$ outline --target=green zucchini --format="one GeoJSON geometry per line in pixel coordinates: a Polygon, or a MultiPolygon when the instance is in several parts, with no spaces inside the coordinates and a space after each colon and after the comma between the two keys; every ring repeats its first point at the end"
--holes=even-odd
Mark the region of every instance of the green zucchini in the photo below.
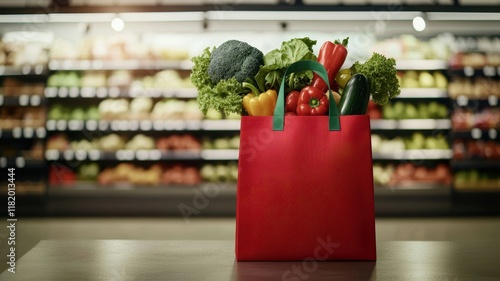
{"type": "Polygon", "coordinates": [[[368,78],[364,75],[359,73],[352,76],[347,83],[343,91],[342,96],[339,102],[338,106],[340,115],[365,115],[370,97],[370,88],[368,78]]]}

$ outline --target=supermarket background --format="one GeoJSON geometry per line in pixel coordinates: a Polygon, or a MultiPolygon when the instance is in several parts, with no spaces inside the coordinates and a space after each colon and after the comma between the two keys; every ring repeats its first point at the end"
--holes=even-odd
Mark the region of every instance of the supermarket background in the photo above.
{"type": "MultiPolygon", "coordinates": [[[[7,168],[16,168],[16,210],[19,217],[26,217],[25,232],[31,227],[42,237],[78,237],[84,233],[105,237],[136,238],[144,234],[131,226],[142,227],[150,231],[146,238],[170,237],[195,237],[203,232],[206,238],[232,238],[235,208],[239,135],[239,116],[223,116],[213,111],[204,116],[197,109],[196,91],[189,80],[192,57],[208,46],[216,46],[228,39],[240,39],[266,52],[279,47],[282,41],[305,36],[317,40],[316,53],[323,41],[350,37],[347,67],[357,60],[366,60],[374,50],[396,59],[402,94],[385,107],[370,106],[375,187],[376,213],[383,228],[407,227],[402,236],[411,235],[410,230],[443,226],[459,217],[463,219],[450,226],[467,237],[476,235],[468,227],[473,225],[487,235],[500,210],[500,146],[497,134],[500,118],[498,99],[500,95],[500,8],[498,1],[402,1],[397,5],[390,1],[205,1],[199,0],[181,1],[151,0],[139,2],[119,0],[29,1],[0,1],[0,138],[1,196],[6,203],[7,185],[7,168]],[[413,226],[409,217],[446,217],[441,221],[419,221],[413,226]],[[169,226],[155,220],[166,217],[172,220],[169,226]],[[417,32],[422,26],[415,17],[425,20],[425,29],[417,32]],[[393,225],[387,217],[399,217],[393,225]]],[[[395,239],[389,233],[377,232],[378,238],[395,239]]],[[[449,240],[451,230],[437,237],[449,240]]],[[[24,241],[37,240],[27,236],[24,241]]]]}

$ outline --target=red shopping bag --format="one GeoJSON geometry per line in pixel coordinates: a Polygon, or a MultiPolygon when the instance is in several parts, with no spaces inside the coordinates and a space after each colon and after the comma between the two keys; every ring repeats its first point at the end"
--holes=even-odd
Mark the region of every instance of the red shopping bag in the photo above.
{"type": "MultiPolygon", "coordinates": [[[[282,82],[274,116],[255,117],[245,116],[241,118],[241,127],[237,193],[236,228],[236,257],[238,261],[335,260],[376,260],[376,253],[373,182],[372,167],[369,115],[340,116],[330,92],[330,105],[329,116],[284,116],[284,91],[282,82]]],[[[321,64],[311,61],[301,61],[290,66],[285,74],[308,69],[313,70],[329,84],[326,72],[321,64]]]]}

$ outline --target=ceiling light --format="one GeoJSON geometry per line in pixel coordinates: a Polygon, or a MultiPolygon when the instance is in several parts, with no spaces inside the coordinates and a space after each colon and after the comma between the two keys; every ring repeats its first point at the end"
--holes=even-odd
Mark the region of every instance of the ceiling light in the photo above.
{"type": "Polygon", "coordinates": [[[420,32],[426,29],[426,23],[423,17],[419,16],[418,16],[414,18],[413,19],[413,26],[416,31],[420,32]]]}
{"type": "Polygon", "coordinates": [[[124,28],[124,22],[121,18],[117,17],[116,17],[111,21],[111,25],[112,29],[118,32],[121,32],[124,28]]]}

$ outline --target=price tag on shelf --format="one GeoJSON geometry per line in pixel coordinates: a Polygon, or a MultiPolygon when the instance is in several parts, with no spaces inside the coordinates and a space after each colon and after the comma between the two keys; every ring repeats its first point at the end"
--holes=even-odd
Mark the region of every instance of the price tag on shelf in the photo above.
{"type": "Polygon", "coordinates": [[[65,150],[63,153],[64,159],[68,161],[73,160],[74,158],[74,151],[72,150],[65,150]]]}
{"type": "Polygon", "coordinates": [[[114,120],[110,122],[110,124],[111,122],[110,127],[112,131],[117,131],[119,130],[119,126],[120,124],[119,120],[114,120]]]}
{"type": "Polygon", "coordinates": [[[79,161],[82,161],[86,159],[87,157],[87,151],[83,150],[76,150],[75,153],[75,159],[79,161]]]}
{"type": "Polygon", "coordinates": [[[135,155],[134,151],[130,150],[118,150],[115,152],[115,156],[117,160],[122,161],[129,161],[134,160],[135,156],[135,155]]]}
{"type": "Polygon", "coordinates": [[[488,97],[488,104],[491,106],[497,106],[498,104],[498,97],[496,96],[491,95],[489,96],[488,97]]]}
{"type": "Polygon", "coordinates": [[[61,98],[66,98],[68,95],[68,89],[66,87],[62,87],[58,89],[58,96],[61,98]]]}
{"type": "Polygon", "coordinates": [[[54,161],[59,159],[60,155],[59,156],[59,151],[54,149],[48,149],[47,151],[46,149],[45,156],[46,160],[54,160],[54,161]]]}
{"type": "Polygon", "coordinates": [[[20,127],[16,127],[12,130],[12,134],[14,138],[21,138],[22,136],[22,129],[20,127]]]}
{"type": "Polygon", "coordinates": [[[201,122],[197,120],[189,120],[191,121],[186,121],[186,128],[189,130],[200,130],[201,128],[201,122]]]}
{"type": "Polygon", "coordinates": [[[482,133],[481,129],[477,128],[473,128],[471,131],[471,135],[473,139],[480,139],[482,137],[482,133]]]}
{"type": "Polygon", "coordinates": [[[488,135],[489,133],[489,138],[493,140],[497,139],[497,130],[493,128],[491,128],[490,130],[489,128],[488,135]]]}
{"type": "Polygon", "coordinates": [[[129,97],[134,98],[140,96],[141,90],[142,89],[136,88],[131,88],[130,90],[129,88],[128,95],[129,97]]]}
{"type": "Polygon", "coordinates": [[[34,134],[34,129],[30,127],[25,127],[23,131],[24,131],[23,134],[25,138],[33,138],[34,134]]]}
{"type": "Polygon", "coordinates": [[[38,95],[32,95],[30,101],[30,105],[33,106],[39,106],[41,103],[41,97],[38,95]]]}
{"type": "Polygon", "coordinates": [[[104,87],[99,87],[98,89],[97,87],[96,93],[97,97],[102,98],[106,97],[108,96],[108,92],[106,88],[104,87]]]}
{"type": "Polygon", "coordinates": [[[152,129],[153,125],[151,121],[149,120],[142,120],[140,123],[140,129],[144,131],[148,131],[152,129]]]}
{"type": "Polygon", "coordinates": [[[34,70],[35,74],[39,75],[43,73],[44,69],[44,65],[40,64],[36,64],[38,65],[35,65],[34,70]]]}
{"type": "Polygon", "coordinates": [[[4,96],[0,94],[0,106],[2,106],[4,102],[4,96]]]}
{"type": "Polygon", "coordinates": [[[23,95],[19,96],[19,105],[22,106],[27,106],[29,103],[29,96],[27,95],[23,95]]]}
{"type": "Polygon", "coordinates": [[[56,130],[56,120],[47,120],[46,125],[47,130],[52,131],[56,130]]]}
{"type": "Polygon", "coordinates": [[[72,98],[76,98],[80,95],[80,91],[78,87],[71,87],[69,90],[69,97],[72,98]]]}
{"type": "Polygon", "coordinates": [[[99,123],[99,130],[102,131],[108,130],[108,129],[110,126],[109,122],[105,120],[100,120],[99,123]]]}
{"type": "Polygon", "coordinates": [[[128,129],[131,131],[137,131],[139,128],[139,121],[137,120],[130,120],[128,123],[128,129]]]}
{"type": "Polygon", "coordinates": [[[83,121],[79,120],[71,120],[68,122],[68,126],[69,130],[74,131],[79,131],[83,130],[83,121]]]}
{"type": "Polygon", "coordinates": [[[147,150],[138,150],[137,152],[136,150],[136,155],[134,156],[138,159],[136,160],[144,161],[149,159],[149,154],[147,150]]]}
{"type": "Polygon", "coordinates": [[[162,152],[159,150],[150,150],[149,153],[149,159],[155,161],[160,160],[162,157],[162,152]]]}
{"type": "Polygon", "coordinates": [[[93,131],[97,130],[98,126],[98,124],[97,120],[88,120],[87,122],[86,120],[85,126],[88,131],[93,131]]]}
{"type": "Polygon", "coordinates": [[[464,70],[464,75],[469,77],[474,76],[475,71],[474,68],[467,66],[468,67],[464,67],[463,72],[464,70]]]}
{"type": "Polygon", "coordinates": [[[461,95],[457,97],[457,104],[460,106],[467,106],[469,103],[469,99],[468,97],[464,95],[461,95]]]}
{"type": "Polygon", "coordinates": [[[60,131],[62,131],[66,130],[67,126],[67,121],[65,120],[57,120],[56,125],[56,129],[60,131]]]}
{"type": "Polygon", "coordinates": [[[120,120],[118,124],[119,130],[124,131],[126,131],[129,127],[129,121],[127,120],[120,120]]]}
{"type": "Polygon", "coordinates": [[[17,168],[24,168],[25,166],[25,161],[24,157],[16,157],[15,162],[17,168]]]}
{"type": "Polygon", "coordinates": [[[88,152],[88,156],[89,160],[96,161],[100,159],[100,151],[96,150],[91,150],[88,152]]]}
{"type": "Polygon", "coordinates": [[[117,87],[111,87],[108,92],[109,92],[109,97],[114,98],[116,98],[120,96],[120,89],[117,87]]]}
{"type": "Polygon", "coordinates": [[[496,72],[494,67],[492,66],[485,66],[483,69],[483,73],[484,75],[489,77],[494,76],[495,76],[495,72],[496,72]]]}
{"type": "Polygon", "coordinates": [[[186,122],[183,120],[168,120],[164,122],[166,131],[167,130],[184,130],[186,127],[186,122]]]}
{"type": "Polygon", "coordinates": [[[4,157],[0,157],[0,166],[1,168],[5,168],[7,165],[7,159],[4,157]]]}
{"type": "Polygon", "coordinates": [[[23,65],[21,69],[22,74],[24,75],[28,75],[31,71],[31,66],[29,65],[23,65]]]}
{"type": "Polygon", "coordinates": [[[46,129],[42,127],[40,127],[36,129],[36,136],[41,139],[45,138],[46,136],[46,129]]]}
{"type": "Polygon", "coordinates": [[[46,98],[52,98],[57,96],[57,91],[59,90],[55,87],[47,87],[46,89],[45,87],[44,94],[46,98]]]}
{"type": "Polygon", "coordinates": [[[164,130],[164,122],[160,120],[157,120],[153,121],[153,129],[156,131],[160,131],[164,130]]]}
{"type": "Polygon", "coordinates": [[[84,87],[80,89],[80,94],[82,98],[89,98],[95,96],[95,89],[91,87],[84,87]]]}

